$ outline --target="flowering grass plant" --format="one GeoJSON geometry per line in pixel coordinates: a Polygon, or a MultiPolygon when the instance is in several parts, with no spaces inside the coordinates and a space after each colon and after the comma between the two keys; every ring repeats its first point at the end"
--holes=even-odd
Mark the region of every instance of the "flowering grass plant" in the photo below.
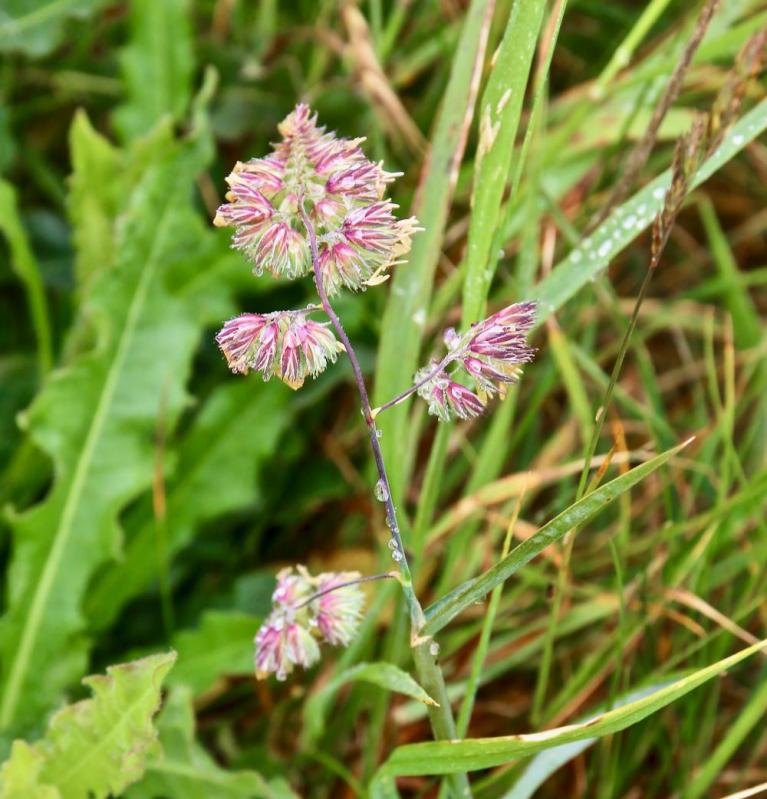
{"type": "Polygon", "coordinates": [[[0,799],[737,799],[764,794],[767,624],[767,459],[765,166],[767,25],[763,0],[604,2],[565,0],[360,1],[10,0],[0,8],[0,583],[0,799]]]}
{"type": "MultiPolygon", "coordinates": [[[[316,116],[302,103],[278,126],[282,137],[270,156],[237,164],[229,179],[228,202],[217,210],[215,224],[235,227],[231,243],[249,257],[258,276],[266,269],[277,277],[297,278],[311,271],[321,304],[301,310],[242,315],[226,323],[216,339],[233,372],[262,371],[265,380],[274,374],[295,389],[302,385],[307,374],[316,377],[343,349],[351,362],[377,468],[376,498],[385,503],[391,555],[399,567],[398,577],[411,613],[410,645],[428,652],[417,661],[423,679],[445,691],[429,635],[423,635],[425,614],[415,593],[388,480],[375,419],[378,414],[416,392],[428,402],[428,411],[443,421],[475,417],[485,410],[485,399],[519,378],[522,364],[532,360],[534,352],[525,341],[536,314],[534,301],[510,306],[475,324],[463,337],[450,328],[444,335],[449,354],[416,372],[412,388],[373,411],[357,355],[328,298],[343,288],[361,290],[386,280],[387,270],[407,255],[412,235],[418,230],[415,219],[395,219],[394,205],[382,197],[386,187],[396,176],[364,157],[360,139],[344,140],[318,126],[316,116]],[[452,363],[476,384],[476,394],[445,371],[452,363]],[[322,309],[341,342],[323,325],[306,318],[308,313],[322,309]]],[[[255,637],[256,672],[261,678],[272,673],[283,681],[296,664],[308,668],[321,657],[315,636],[334,644],[348,645],[361,619],[361,594],[347,573],[321,575],[314,583],[301,566],[296,573],[281,571],[273,597],[274,609],[255,637]]],[[[435,702],[431,708],[435,733],[455,728],[449,707],[435,702]]]]}

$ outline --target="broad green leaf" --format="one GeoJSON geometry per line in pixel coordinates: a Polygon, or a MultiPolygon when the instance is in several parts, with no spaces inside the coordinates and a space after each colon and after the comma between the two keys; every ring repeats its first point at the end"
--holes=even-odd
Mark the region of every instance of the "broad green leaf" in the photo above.
{"type": "MultiPolygon", "coordinates": [[[[612,213],[593,234],[583,239],[532,291],[532,297],[540,302],[537,324],[541,323],[599,275],[619,252],[651,225],[654,218],[662,208],[666,191],[672,174],[667,170],[652,181],[612,213]]],[[[717,149],[699,168],[692,182],[692,189],[700,185],[767,129],[767,100],[763,100],[733,126],[717,149]]]]}
{"type": "Polygon", "coordinates": [[[195,694],[201,694],[211,687],[215,681],[227,675],[252,673],[254,668],[253,661],[253,640],[261,620],[257,617],[248,614],[236,612],[210,611],[204,615],[198,629],[181,632],[175,637],[173,644],[179,655],[178,665],[171,676],[171,683],[187,685],[195,694]]]}
{"type": "Polygon", "coordinates": [[[71,18],[75,18],[79,22],[107,3],[106,0],[4,0],[0,12],[0,51],[20,51],[29,56],[38,57],[46,55],[61,43],[65,34],[65,23],[71,18]]]}
{"type": "MultiPolygon", "coordinates": [[[[408,386],[416,369],[430,300],[455,181],[464,151],[467,130],[473,111],[478,82],[483,64],[493,3],[483,0],[472,0],[466,16],[431,143],[429,156],[422,179],[418,201],[413,210],[424,230],[414,237],[408,266],[395,270],[390,296],[384,316],[376,369],[375,400],[380,405],[408,386]]],[[[401,443],[405,437],[406,406],[394,407],[381,417],[382,447],[391,471],[390,478],[394,495],[399,496],[405,478],[405,471],[394,454],[401,451],[401,443]]]]}
{"type": "Polygon", "coordinates": [[[35,747],[22,740],[16,740],[13,744],[10,757],[0,768],[0,799],[61,799],[61,793],[54,787],[40,784],[40,773],[45,762],[44,755],[35,747]]]}
{"type": "Polygon", "coordinates": [[[72,164],[68,202],[75,246],[75,273],[80,286],[85,284],[89,276],[104,267],[111,266],[114,259],[114,224],[121,205],[125,188],[121,170],[123,160],[121,151],[93,128],[85,112],[81,108],[75,114],[70,131],[69,139],[72,164]]]}
{"type": "MultiPolygon", "coordinates": [[[[176,467],[172,478],[168,481],[165,532],[167,553],[169,557],[188,544],[201,524],[218,516],[258,504],[263,484],[262,470],[289,421],[293,394],[283,386],[275,383],[265,384],[258,378],[229,377],[207,401],[180,445],[176,467]]],[[[86,606],[91,623],[99,629],[111,623],[128,600],[147,588],[157,576],[157,568],[148,568],[146,564],[156,564],[157,532],[150,504],[148,500],[138,513],[127,522],[133,530],[123,558],[110,566],[99,576],[90,590],[86,606]]]]}
{"type": "Polygon", "coordinates": [[[255,771],[246,770],[242,771],[227,770],[219,766],[195,738],[195,723],[191,690],[181,687],[173,688],[157,722],[162,752],[148,762],[144,778],[128,790],[125,799],[217,799],[294,799],[295,795],[284,780],[278,779],[267,781],[255,771]]]}
{"type": "Polygon", "coordinates": [[[168,293],[164,276],[176,260],[187,260],[201,247],[199,221],[188,203],[193,181],[202,164],[195,142],[190,142],[148,169],[126,203],[117,232],[115,269],[100,274],[84,292],[78,325],[93,327],[95,345],[53,374],[23,419],[32,441],[53,460],[55,480],[44,500],[13,520],[14,552],[9,576],[7,613],[0,624],[0,655],[2,662],[0,729],[23,727],[58,700],[63,689],[84,670],[85,645],[80,607],[85,587],[97,567],[115,554],[121,540],[116,514],[151,484],[154,463],[153,438],[160,412],[166,429],[171,431],[186,400],[183,387],[200,330],[195,311],[168,293]]]}
{"type": "Polygon", "coordinates": [[[26,294],[29,311],[37,343],[38,370],[42,378],[51,367],[53,358],[48,308],[39,266],[29,244],[27,236],[19,215],[16,192],[12,185],[4,180],[0,179],[0,232],[7,238],[11,256],[11,265],[22,283],[26,294]]]}
{"type": "Polygon", "coordinates": [[[636,724],[752,655],[767,649],[767,641],[763,641],[697,671],[647,696],[601,714],[586,722],[534,733],[454,741],[439,741],[411,744],[398,747],[378,771],[375,780],[398,776],[448,774],[491,768],[557,746],[587,739],[603,737],[620,731],[636,724]]]}
{"type": "Polygon", "coordinates": [[[157,750],[157,733],[151,720],[160,706],[162,682],[175,662],[176,655],[172,652],[109,667],[106,675],[92,675],[82,682],[92,690],[93,697],[65,707],[53,715],[44,738],[30,747],[16,741],[10,759],[2,771],[3,783],[0,794],[5,799],[21,795],[10,792],[26,771],[29,776],[35,775],[40,786],[29,797],[72,799],[104,799],[121,794],[124,789],[143,775],[147,755],[157,750]]]}
{"type": "Polygon", "coordinates": [[[477,151],[471,213],[465,261],[465,279],[463,291],[463,325],[467,326],[482,317],[489,288],[494,274],[497,257],[491,249],[500,220],[504,190],[509,177],[517,132],[530,71],[546,6],[545,0],[517,0],[513,3],[502,42],[494,57],[494,65],[479,107],[479,139],[477,151]]]}
{"type": "Polygon", "coordinates": [[[131,40],[121,55],[121,64],[126,87],[127,101],[115,111],[115,124],[123,139],[128,140],[141,134],[167,115],[175,119],[181,119],[187,110],[191,96],[194,64],[190,15],[190,3],[186,0],[132,0],[130,7],[131,40]]]}
{"type": "Polygon", "coordinates": [[[427,609],[425,613],[427,622],[424,628],[424,634],[433,634],[442,628],[459,613],[473,603],[480,600],[496,586],[510,577],[548,546],[562,538],[569,530],[574,529],[585,523],[618,497],[656,470],[690,443],[691,439],[644,463],[598,488],[569,507],[546,524],[533,535],[517,546],[494,566],[479,577],[469,581],[427,609]]]}
{"type": "Polygon", "coordinates": [[[75,273],[80,291],[95,274],[114,266],[116,251],[115,225],[124,206],[125,198],[138,184],[147,168],[164,157],[171,157],[175,146],[171,123],[158,125],[140,138],[133,141],[128,151],[119,149],[94,129],[84,110],[77,110],[70,129],[69,138],[72,166],[67,203],[75,247],[75,273]]]}
{"type": "Polygon", "coordinates": [[[429,695],[409,674],[393,664],[384,662],[360,663],[340,673],[323,686],[309,698],[305,705],[304,714],[305,725],[303,733],[305,742],[314,741],[324,729],[330,704],[341,686],[349,682],[358,681],[370,683],[391,691],[413,698],[426,705],[435,706],[435,702],[429,695]]]}

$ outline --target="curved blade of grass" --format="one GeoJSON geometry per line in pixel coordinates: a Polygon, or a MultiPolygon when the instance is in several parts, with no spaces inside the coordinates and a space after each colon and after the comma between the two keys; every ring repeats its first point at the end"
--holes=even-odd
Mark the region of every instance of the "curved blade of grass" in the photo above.
{"type": "Polygon", "coordinates": [[[481,576],[468,582],[426,610],[425,614],[427,622],[423,630],[424,634],[434,634],[468,606],[481,599],[496,586],[510,577],[548,546],[559,540],[570,530],[588,521],[606,506],[669,460],[694,439],[689,439],[681,444],[640,465],[597,489],[572,505],[546,524],[535,534],[513,549],[509,554],[481,576]]]}
{"type": "MultiPolygon", "coordinates": [[[[494,2],[487,0],[473,0],[466,17],[436,128],[432,138],[429,160],[419,188],[419,201],[414,209],[424,230],[415,237],[408,265],[394,273],[390,297],[383,319],[375,383],[375,404],[381,404],[407,388],[416,369],[423,333],[423,328],[433,286],[435,269],[439,259],[446,221],[471,119],[482,68],[494,2]]],[[[403,459],[395,456],[405,436],[408,402],[391,409],[380,418],[384,456],[390,467],[389,477],[394,497],[399,497],[405,478],[403,459]]]]}
{"type": "Polygon", "coordinates": [[[378,771],[375,780],[404,776],[445,774],[490,768],[558,746],[586,739],[603,737],[620,731],[634,725],[754,654],[767,648],[767,639],[701,669],[645,697],[601,714],[585,723],[575,724],[536,733],[464,740],[417,743],[398,747],[378,771]]]}
{"type": "MultiPolygon", "coordinates": [[[[587,237],[532,290],[532,298],[538,300],[540,305],[536,324],[540,324],[601,273],[618,253],[641,233],[648,228],[663,205],[665,193],[670,184],[671,172],[666,170],[615,211],[592,235],[587,237]]],[[[734,125],[715,152],[703,163],[691,182],[691,189],[700,185],[737,154],[750,142],[767,130],[767,100],[763,100],[734,125]]]]}
{"type": "MultiPolygon", "coordinates": [[[[594,744],[599,739],[595,737],[584,739],[548,749],[536,755],[530,762],[509,791],[503,795],[502,799],[530,799],[538,788],[554,773],[571,760],[594,744]]],[[[663,683],[650,686],[646,688],[631,692],[615,702],[616,708],[641,699],[669,685],[670,681],[666,679],[663,683]]],[[[593,715],[579,723],[588,723],[595,717],[593,715]]]]}

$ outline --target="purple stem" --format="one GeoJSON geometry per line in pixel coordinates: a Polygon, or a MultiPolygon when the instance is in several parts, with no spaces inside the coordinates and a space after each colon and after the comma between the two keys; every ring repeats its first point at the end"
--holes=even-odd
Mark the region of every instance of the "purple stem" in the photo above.
{"type": "Polygon", "coordinates": [[[451,362],[457,358],[456,353],[450,351],[442,360],[431,372],[403,392],[392,399],[372,410],[372,412],[375,418],[381,412],[402,402],[418,390],[422,386],[430,381],[437,375],[451,362]]]}
{"type": "MultiPolygon", "coordinates": [[[[362,410],[369,432],[369,436],[383,493],[388,525],[401,557],[398,563],[403,591],[409,608],[411,621],[411,644],[415,664],[422,686],[438,704],[427,708],[435,738],[451,740],[456,737],[456,727],[443,675],[431,647],[431,638],[419,635],[425,622],[423,611],[415,592],[399,529],[374,417],[371,409],[364,379],[356,354],[342,325],[327,297],[320,268],[316,233],[302,203],[298,208],[309,238],[315,283],[323,308],[345,348],[351,364],[361,401],[362,410]]],[[[466,774],[455,774],[451,779],[456,796],[472,796],[466,774]]]]}
{"type": "Polygon", "coordinates": [[[325,289],[320,268],[316,233],[313,225],[301,203],[300,214],[309,238],[314,276],[314,280],[321,303],[347,353],[360,397],[363,416],[368,427],[369,437],[383,495],[388,527],[402,557],[397,562],[403,578],[403,586],[414,624],[420,626],[423,622],[423,612],[413,590],[411,575],[398,524],[382,452],[379,441],[379,435],[371,408],[364,378],[356,353],[340,320],[330,303],[325,289]]]}
{"type": "Polygon", "coordinates": [[[365,576],[336,584],[312,595],[299,604],[295,606],[296,611],[321,597],[340,589],[359,584],[386,579],[395,578],[397,574],[390,572],[375,575],[365,576]]]}

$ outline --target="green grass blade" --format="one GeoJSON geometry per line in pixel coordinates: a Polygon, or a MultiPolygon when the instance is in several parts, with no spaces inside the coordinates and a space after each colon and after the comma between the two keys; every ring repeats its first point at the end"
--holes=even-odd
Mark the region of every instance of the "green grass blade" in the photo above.
{"type": "MultiPolygon", "coordinates": [[[[538,788],[554,773],[567,763],[594,744],[599,739],[595,738],[586,738],[581,740],[548,749],[536,755],[527,766],[522,774],[513,785],[512,789],[505,794],[501,799],[530,799],[538,788]]],[[[630,693],[616,701],[615,707],[620,707],[645,697],[670,684],[668,680],[659,685],[655,685],[630,693]]],[[[578,723],[588,723],[595,716],[592,716],[578,723]]]]}
{"type": "Polygon", "coordinates": [[[711,201],[702,196],[698,202],[701,220],[705,229],[712,258],[726,286],[724,300],[731,315],[736,343],[738,347],[751,347],[759,343],[763,334],[762,323],[741,277],[741,273],[726,236],[721,226],[711,201]]]}
{"type": "Polygon", "coordinates": [[[683,795],[685,799],[696,799],[707,794],[711,786],[748,734],[758,725],[764,723],[764,718],[767,711],[767,677],[763,677],[761,683],[753,692],[738,716],[730,725],[721,741],[713,752],[704,762],[701,768],[691,781],[683,795]]]}
{"type": "Polygon", "coordinates": [[[458,741],[417,743],[398,747],[380,769],[376,778],[386,777],[445,774],[491,768],[557,746],[591,738],[597,738],[613,734],[636,724],[749,657],[767,648],[767,641],[762,641],[701,669],[643,698],[606,712],[586,722],[534,733],[458,741]]]}
{"type": "MultiPolygon", "coordinates": [[[[473,0],[466,17],[436,128],[433,135],[428,165],[420,187],[420,201],[415,210],[424,231],[415,236],[408,264],[395,272],[382,326],[375,384],[375,404],[379,406],[409,386],[417,366],[425,321],[433,287],[435,269],[438,262],[455,179],[463,153],[484,56],[493,4],[486,0],[473,0]]],[[[393,495],[399,497],[406,477],[403,458],[397,454],[406,435],[408,402],[389,410],[379,418],[379,426],[383,435],[381,444],[390,472],[393,495]]]]}
{"type": "Polygon", "coordinates": [[[463,295],[463,323],[465,327],[483,315],[487,294],[495,269],[496,255],[490,250],[500,221],[503,194],[509,175],[517,132],[530,71],[546,6],[545,0],[514,3],[501,44],[495,56],[494,66],[479,107],[480,136],[476,161],[472,208],[467,246],[463,295]]]}
{"type": "MultiPolygon", "coordinates": [[[[541,323],[599,275],[619,252],[651,225],[653,219],[662,208],[666,189],[669,185],[671,174],[668,170],[651,182],[620,207],[591,235],[587,237],[532,290],[532,297],[540,302],[537,324],[541,323]]],[[[743,149],[750,142],[767,130],[767,100],[763,100],[735,124],[720,146],[701,166],[692,181],[691,188],[699,186],[743,149]]]]}
{"type": "Polygon", "coordinates": [[[535,534],[513,549],[509,555],[479,577],[469,582],[426,610],[425,634],[433,634],[444,627],[449,621],[474,602],[481,599],[497,585],[509,578],[549,545],[559,540],[569,531],[585,523],[606,506],[668,461],[690,443],[691,439],[661,454],[602,486],[569,507],[545,525],[535,534]]]}

